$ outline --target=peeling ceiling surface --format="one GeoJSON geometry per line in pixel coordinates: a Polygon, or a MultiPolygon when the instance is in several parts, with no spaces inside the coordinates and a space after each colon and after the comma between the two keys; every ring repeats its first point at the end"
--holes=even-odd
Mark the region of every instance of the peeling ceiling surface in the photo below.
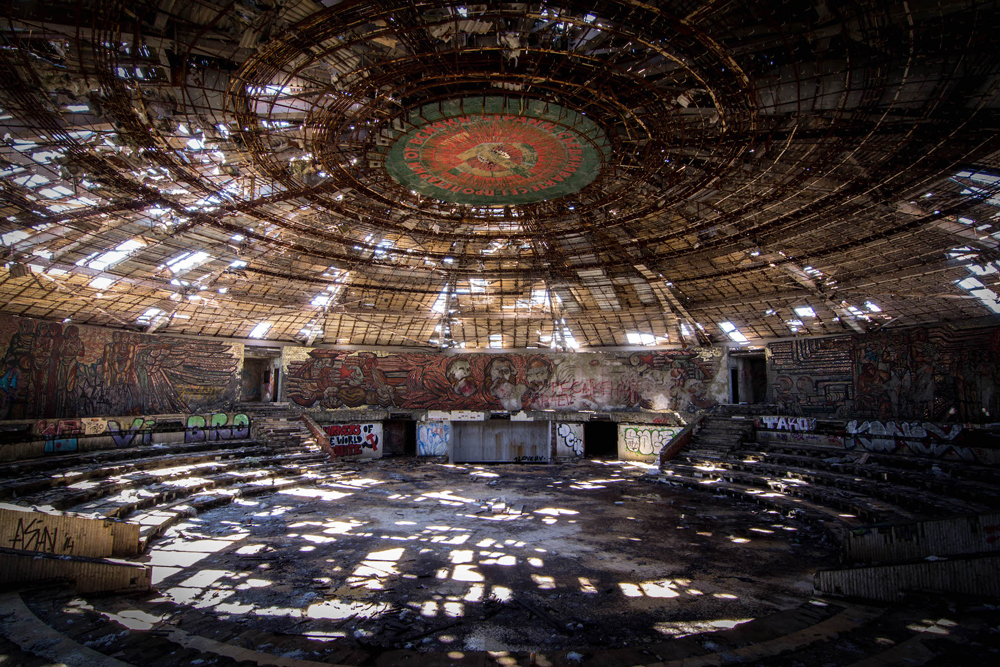
{"type": "Polygon", "coordinates": [[[97,2],[10,2],[0,12],[0,200],[0,312],[139,330],[337,345],[571,349],[632,345],[688,345],[855,332],[921,323],[996,316],[1000,260],[999,11],[994,1],[818,2],[613,1],[463,4],[441,0],[280,0],[97,2]]]}

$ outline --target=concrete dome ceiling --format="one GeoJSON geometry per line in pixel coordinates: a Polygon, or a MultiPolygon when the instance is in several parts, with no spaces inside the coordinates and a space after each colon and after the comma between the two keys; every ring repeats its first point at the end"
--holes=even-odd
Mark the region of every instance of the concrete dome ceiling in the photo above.
{"type": "Polygon", "coordinates": [[[998,162],[999,11],[990,2],[586,2],[523,3],[242,1],[230,4],[163,2],[127,6],[112,2],[8,4],[0,48],[4,270],[0,269],[4,313],[164,332],[326,344],[544,348],[698,344],[838,333],[997,314],[998,162]]]}

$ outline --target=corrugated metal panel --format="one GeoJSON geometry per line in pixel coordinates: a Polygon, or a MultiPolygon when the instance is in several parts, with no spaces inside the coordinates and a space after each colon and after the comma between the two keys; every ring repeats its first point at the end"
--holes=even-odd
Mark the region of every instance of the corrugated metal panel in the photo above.
{"type": "Polygon", "coordinates": [[[966,594],[1000,598],[1000,557],[989,556],[979,558],[935,561],[907,564],[866,567],[843,570],[820,571],[815,574],[815,588],[819,593],[888,601],[896,600],[901,592],[915,590],[966,594]]]}
{"type": "Polygon", "coordinates": [[[901,561],[928,557],[1000,551],[1000,512],[980,515],[955,517],[947,519],[917,522],[881,527],[867,527],[864,533],[851,533],[843,544],[844,558],[848,563],[901,561]]]}
{"type": "Polygon", "coordinates": [[[145,591],[151,588],[151,567],[147,565],[102,559],[89,559],[38,553],[18,552],[0,547],[0,584],[5,584],[58,579],[71,581],[78,592],[83,593],[106,591],[145,591]]]}
{"type": "Polygon", "coordinates": [[[540,422],[513,422],[504,420],[478,422],[453,422],[452,462],[550,462],[550,426],[548,421],[540,422]]]}

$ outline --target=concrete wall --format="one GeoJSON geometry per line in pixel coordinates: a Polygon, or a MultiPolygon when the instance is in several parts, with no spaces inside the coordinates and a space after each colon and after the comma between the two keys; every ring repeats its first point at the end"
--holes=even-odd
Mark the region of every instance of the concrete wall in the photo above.
{"type": "Polygon", "coordinates": [[[283,399],[308,409],[327,409],[374,407],[406,409],[461,410],[544,410],[567,411],[590,410],[671,410],[690,413],[727,401],[728,388],[723,348],[598,354],[466,354],[346,352],[335,350],[285,347],[283,359],[285,378],[283,399]]]}
{"type": "Polygon", "coordinates": [[[0,419],[58,418],[210,411],[223,408],[238,397],[243,351],[243,344],[183,339],[0,315],[0,350],[6,350],[0,362],[0,419]]]}

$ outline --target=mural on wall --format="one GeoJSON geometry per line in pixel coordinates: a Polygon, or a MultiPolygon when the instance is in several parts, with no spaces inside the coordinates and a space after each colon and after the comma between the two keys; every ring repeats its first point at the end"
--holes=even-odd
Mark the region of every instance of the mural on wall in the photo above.
{"type": "Polygon", "coordinates": [[[853,410],[852,346],[850,337],[839,338],[815,339],[772,343],[767,346],[768,378],[769,382],[769,402],[779,405],[784,412],[798,416],[825,415],[836,417],[847,417],[853,410]]]}
{"type": "Polygon", "coordinates": [[[999,421],[1000,404],[1000,327],[959,328],[949,325],[887,330],[849,337],[772,343],[767,346],[769,399],[791,415],[848,418],[857,417],[876,420],[947,421],[981,423],[999,421]]]}
{"type": "Polygon", "coordinates": [[[427,353],[395,353],[381,355],[368,351],[354,353],[312,348],[301,358],[286,358],[286,399],[306,408],[334,408],[372,406],[414,409],[463,410],[524,410],[647,409],[689,411],[709,408],[723,400],[726,390],[722,349],[705,348],[694,350],[660,351],[613,355],[581,354],[478,354],[446,355],[427,353]]]}
{"type": "Polygon", "coordinates": [[[618,452],[620,460],[627,460],[653,462],[658,461],[660,450],[682,431],[684,427],[670,427],[655,425],[633,425],[619,424],[618,452]]]}
{"type": "Polygon", "coordinates": [[[242,344],[188,340],[0,315],[0,350],[5,350],[0,363],[0,419],[76,417],[192,412],[219,407],[237,397],[239,378],[237,372],[242,360],[242,344]]]}
{"type": "Polygon", "coordinates": [[[556,442],[556,457],[580,457],[584,456],[584,423],[558,423],[555,428],[556,442]]]}
{"type": "Polygon", "coordinates": [[[881,420],[899,419],[974,422],[996,421],[1000,410],[1000,328],[956,329],[949,326],[939,326],[880,332],[856,337],[854,341],[855,376],[858,416],[881,420]]]}
{"type": "Polygon", "coordinates": [[[417,450],[419,456],[444,456],[448,454],[448,444],[450,440],[452,428],[450,422],[420,422],[417,427],[417,450]]]}

